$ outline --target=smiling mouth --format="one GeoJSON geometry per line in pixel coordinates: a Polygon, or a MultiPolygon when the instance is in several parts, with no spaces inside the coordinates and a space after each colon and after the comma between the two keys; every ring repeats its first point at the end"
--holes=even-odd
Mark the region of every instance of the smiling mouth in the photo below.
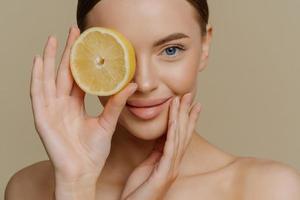
{"type": "Polygon", "coordinates": [[[130,105],[126,105],[127,108],[130,112],[132,114],[138,118],[145,120],[149,120],[154,118],[158,116],[164,109],[165,106],[170,98],[169,98],[164,101],[158,104],[149,106],[137,107],[130,105]]]}
{"type": "Polygon", "coordinates": [[[158,106],[163,104],[169,99],[165,100],[164,102],[154,105],[146,106],[135,106],[127,104],[126,105],[133,108],[149,108],[158,106]]]}
{"type": "Polygon", "coordinates": [[[155,99],[139,100],[131,100],[127,101],[126,105],[130,107],[139,108],[145,108],[158,106],[164,103],[170,99],[172,97],[168,97],[168,98],[155,99]]]}

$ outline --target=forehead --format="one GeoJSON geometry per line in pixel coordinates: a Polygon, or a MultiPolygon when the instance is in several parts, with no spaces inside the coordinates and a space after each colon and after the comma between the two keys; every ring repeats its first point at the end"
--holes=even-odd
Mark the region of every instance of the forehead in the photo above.
{"type": "Polygon", "coordinates": [[[194,34],[199,36],[200,32],[200,28],[196,19],[194,16],[196,11],[193,6],[189,4],[187,0],[102,0],[87,14],[86,21],[87,28],[93,26],[101,26],[116,29],[130,38],[136,36],[137,33],[142,34],[146,37],[151,35],[153,37],[151,38],[164,36],[173,32],[181,32],[190,35],[194,34]]]}

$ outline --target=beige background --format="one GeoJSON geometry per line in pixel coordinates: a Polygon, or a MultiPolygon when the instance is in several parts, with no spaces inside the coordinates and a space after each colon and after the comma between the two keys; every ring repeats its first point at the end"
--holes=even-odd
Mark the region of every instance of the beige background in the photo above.
{"type": "MultiPolygon", "coordinates": [[[[209,67],[199,75],[198,98],[203,107],[198,126],[199,133],[224,150],[240,155],[267,158],[284,162],[300,170],[300,122],[300,92],[300,65],[299,56],[300,38],[299,14],[300,0],[228,0],[224,1],[210,0],[211,23],[215,27],[209,67]]],[[[55,34],[59,41],[59,53],[61,53],[67,36],[68,27],[75,22],[76,1],[66,0],[62,1],[58,0],[48,1],[29,0],[25,1],[2,1],[0,9],[0,24],[1,30],[0,45],[0,67],[1,113],[0,156],[1,160],[0,169],[0,199],[2,198],[5,185],[9,179],[15,172],[28,165],[47,158],[46,154],[34,128],[29,95],[29,87],[32,59],[35,54],[42,53],[43,47],[49,34],[55,34]]],[[[94,97],[88,96],[86,101],[88,112],[94,115],[102,110],[94,97]]]]}

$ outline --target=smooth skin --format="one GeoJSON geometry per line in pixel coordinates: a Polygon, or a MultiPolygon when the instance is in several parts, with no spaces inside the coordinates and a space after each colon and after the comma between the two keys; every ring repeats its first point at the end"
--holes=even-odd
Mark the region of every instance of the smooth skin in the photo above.
{"type": "Polygon", "coordinates": [[[184,0],[137,0],[102,0],[89,14],[87,20],[88,27],[101,26],[113,28],[124,34],[132,43],[136,51],[137,67],[133,82],[138,84],[136,89],[130,84],[118,94],[107,97],[98,97],[105,110],[96,117],[91,117],[86,114],[84,106],[84,93],[75,83],[70,72],[69,60],[70,48],[80,33],[77,27],[71,28],[64,52],[56,74],[55,66],[56,52],[58,43],[55,37],[49,37],[44,49],[43,57],[36,57],[33,67],[31,82],[31,97],[36,129],[42,141],[50,160],[38,162],[19,171],[10,179],[6,189],[6,200],[29,199],[90,199],[121,200],[125,199],[138,200],[180,200],[184,199],[233,200],[300,200],[300,176],[298,171],[288,165],[275,161],[250,157],[242,157],[233,155],[224,151],[205,140],[195,129],[202,108],[198,102],[193,102],[197,91],[197,78],[200,72],[204,70],[208,63],[209,49],[212,37],[212,27],[208,25],[206,35],[202,37],[198,23],[193,15],[194,9],[184,0]],[[160,115],[150,120],[141,120],[132,115],[127,109],[125,105],[127,99],[139,99],[168,97],[172,97],[160,115]],[[167,42],[157,47],[152,46],[153,42],[175,32],[182,32],[190,37],[167,42]],[[185,50],[170,56],[165,50],[178,45],[184,46],[185,50]],[[174,100],[176,96],[180,97],[177,105],[174,100]]]}

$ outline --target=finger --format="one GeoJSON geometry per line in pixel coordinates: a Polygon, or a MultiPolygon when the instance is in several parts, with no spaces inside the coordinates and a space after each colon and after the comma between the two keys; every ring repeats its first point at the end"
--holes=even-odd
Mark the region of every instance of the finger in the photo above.
{"type": "Polygon", "coordinates": [[[177,126],[176,135],[175,155],[174,164],[172,164],[172,170],[170,170],[174,173],[172,175],[176,177],[178,173],[179,166],[180,164],[186,148],[186,141],[190,139],[190,135],[188,131],[188,125],[190,109],[192,101],[192,94],[190,93],[186,93],[181,99],[179,111],[178,115],[179,121],[177,126]]]}
{"type": "Polygon", "coordinates": [[[109,132],[112,133],[114,132],[119,116],[123,109],[126,104],[127,99],[135,92],[137,88],[137,84],[135,83],[130,83],[121,91],[114,95],[110,97],[98,119],[99,124],[109,132]]]}
{"type": "Polygon", "coordinates": [[[80,32],[77,26],[75,25],[70,28],[68,37],[61,61],[58,69],[56,82],[57,84],[57,94],[58,96],[65,95],[70,95],[74,80],[71,73],[70,66],[70,56],[71,48],[73,44],[76,40],[80,34],[80,32]]]}
{"type": "Polygon", "coordinates": [[[33,112],[34,116],[38,119],[40,119],[39,114],[41,111],[44,104],[43,82],[43,62],[42,58],[38,55],[36,55],[34,59],[34,61],[31,75],[30,88],[30,95],[33,112]]]}
{"type": "MultiPolygon", "coordinates": [[[[186,125],[187,122],[189,117],[189,111],[192,99],[192,94],[190,93],[188,93],[184,95],[181,100],[179,112],[179,118],[180,124],[185,125],[186,125]]],[[[186,130],[186,127],[182,127],[181,126],[182,130],[186,130]]]]}
{"type": "Polygon", "coordinates": [[[73,97],[77,102],[80,106],[84,104],[84,98],[86,93],[79,87],[75,81],[74,80],[73,87],[71,93],[71,97],[73,97]]]}
{"type": "Polygon", "coordinates": [[[169,113],[168,129],[167,134],[167,139],[165,143],[164,150],[163,154],[160,161],[157,172],[157,178],[160,179],[165,177],[171,169],[174,158],[175,151],[176,145],[176,129],[178,121],[177,116],[177,109],[179,105],[179,97],[175,97],[177,98],[173,99],[169,113]]]}
{"type": "Polygon", "coordinates": [[[187,129],[187,123],[189,116],[189,111],[190,105],[192,98],[192,97],[191,93],[186,93],[181,99],[179,111],[179,137],[178,152],[181,152],[181,149],[183,145],[183,141],[185,140],[187,129]]]}
{"type": "Polygon", "coordinates": [[[199,102],[195,104],[194,105],[191,110],[189,115],[188,132],[188,139],[185,143],[185,147],[186,146],[190,143],[191,134],[192,135],[194,131],[196,126],[197,120],[199,117],[200,111],[201,113],[202,108],[201,104],[199,102]]]}
{"type": "Polygon", "coordinates": [[[49,36],[48,39],[47,43],[44,49],[43,57],[44,67],[43,73],[44,79],[44,87],[45,97],[46,99],[50,98],[54,98],[56,94],[55,77],[55,70],[56,72],[55,62],[57,47],[57,41],[55,37],[53,36],[49,36]]]}
{"type": "Polygon", "coordinates": [[[180,133],[179,131],[180,142],[178,147],[178,151],[181,152],[185,142],[187,134],[188,122],[189,118],[189,114],[191,106],[192,100],[192,95],[191,93],[187,93],[182,97],[181,106],[180,104],[179,118],[180,124],[179,122],[179,127],[180,133]]]}
{"type": "Polygon", "coordinates": [[[170,171],[174,171],[175,168],[177,163],[178,157],[180,153],[180,145],[182,138],[181,134],[182,134],[180,130],[182,129],[181,127],[182,125],[179,118],[180,114],[179,109],[180,111],[182,101],[179,99],[183,99],[182,98],[178,98],[178,102],[175,105],[175,114],[176,120],[175,126],[176,124],[175,131],[175,143],[173,157],[171,165],[171,167],[170,171]]]}

